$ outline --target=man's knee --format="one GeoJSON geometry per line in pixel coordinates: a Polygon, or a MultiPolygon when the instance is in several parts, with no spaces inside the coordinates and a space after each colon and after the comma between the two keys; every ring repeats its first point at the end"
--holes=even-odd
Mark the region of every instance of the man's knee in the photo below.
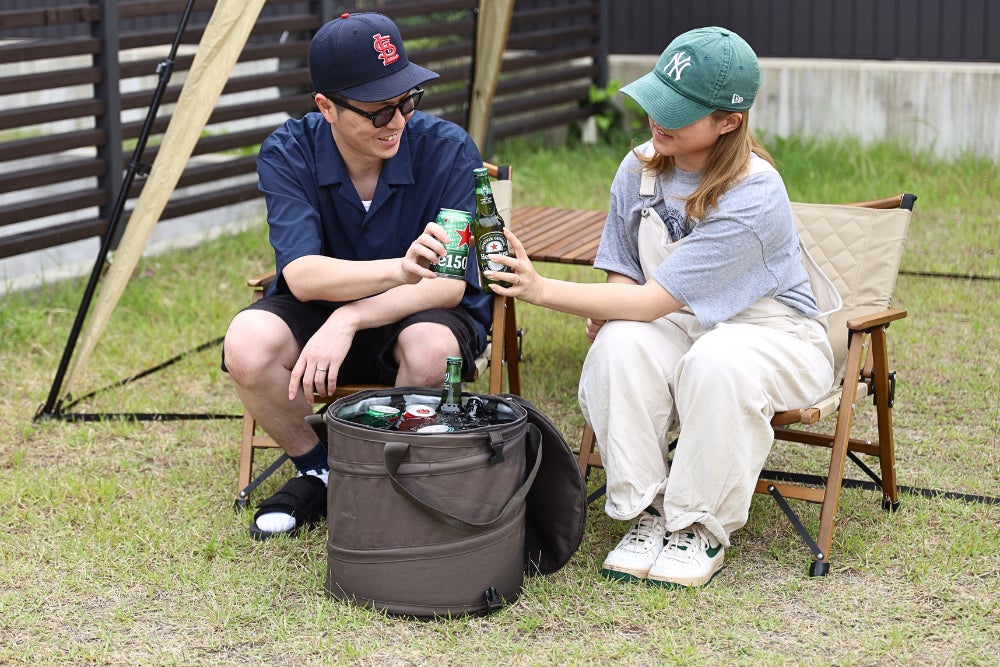
{"type": "Polygon", "coordinates": [[[289,330],[282,320],[273,314],[261,311],[244,311],[237,314],[228,326],[223,345],[223,359],[226,369],[237,384],[246,384],[276,363],[282,363],[283,357],[290,353],[289,346],[297,346],[289,330]]]}
{"type": "Polygon", "coordinates": [[[420,323],[408,327],[401,332],[396,341],[396,358],[402,372],[422,386],[437,386],[442,380],[446,363],[446,356],[460,356],[460,348],[453,332],[445,325],[434,323],[420,323]]]}

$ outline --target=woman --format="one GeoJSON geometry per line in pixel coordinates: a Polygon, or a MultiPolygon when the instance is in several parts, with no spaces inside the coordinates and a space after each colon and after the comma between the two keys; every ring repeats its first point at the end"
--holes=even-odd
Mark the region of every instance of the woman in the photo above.
{"type": "Polygon", "coordinates": [[[775,411],[800,406],[818,398],[833,384],[832,354],[825,328],[825,316],[841,305],[834,289],[821,275],[815,290],[810,284],[785,187],[770,158],[749,129],[748,112],[758,90],[760,76],[756,55],[742,37],[714,26],[690,31],[676,38],[661,55],[653,71],[621,89],[647,111],[652,138],[625,156],[612,183],[609,213],[594,267],[607,271],[606,284],[583,284],[546,279],[535,272],[520,242],[508,231],[513,257],[494,257],[515,273],[485,272],[487,277],[509,281],[509,287],[492,285],[493,292],[587,318],[587,336],[593,341],[582,370],[578,397],[585,417],[597,436],[607,477],[606,513],[614,519],[631,520],[631,527],[602,565],[603,576],[667,586],[703,586],[721,569],[731,533],[745,524],[755,483],[774,439],[769,422],[775,411]],[[677,447],[668,466],[668,431],[679,428],[677,447]]]}

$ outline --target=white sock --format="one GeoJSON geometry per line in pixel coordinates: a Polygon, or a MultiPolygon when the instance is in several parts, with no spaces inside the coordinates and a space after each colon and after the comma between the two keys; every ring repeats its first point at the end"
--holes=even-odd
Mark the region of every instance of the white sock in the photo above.
{"type": "MultiPolygon", "coordinates": [[[[296,520],[292,515],[281,512],[269,512],[258,517],[255,523],[260,530],[274,533],[291,531],[296,525],[296,520]]],[[[307,475],[313,476],[318,478],[326,485],[328,485],[329,469],[312,469],[305,473],[297,472],[298,476],[307,475]]]]}
{"type": "Polygon", "coordinates": [[[288,532],[295,528],[296,522],[294,517],[288,514],[280,512],[271,512],[259,516],[256,520],[256,524],[259,529],[263,531],[274,533],[288,532]]]}

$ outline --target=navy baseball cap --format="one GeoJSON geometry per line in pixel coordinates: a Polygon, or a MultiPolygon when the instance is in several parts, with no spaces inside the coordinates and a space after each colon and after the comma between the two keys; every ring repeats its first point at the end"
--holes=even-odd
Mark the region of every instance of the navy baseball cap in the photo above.
{"type": "Polygon", "coordinates": [[[377,102],[392,99],[439,76],[437,73],[414,64],[408,60],[399,30],[391,19],[379,13],[344,13],[338,18],[324,24],[311,41],[309,52],[309,65],[313,91],[321,93],[336,93],[346,98],[362,102],[377,102]]]}

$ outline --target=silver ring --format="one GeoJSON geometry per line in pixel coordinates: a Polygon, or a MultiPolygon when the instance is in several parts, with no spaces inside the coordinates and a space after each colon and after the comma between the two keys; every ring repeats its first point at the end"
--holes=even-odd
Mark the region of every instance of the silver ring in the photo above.
{"type": "Polygon", "coordinates": [[[324,368],[317,367],[316,370],[316,372],[327,372],[328,369],[324,368]]]}

